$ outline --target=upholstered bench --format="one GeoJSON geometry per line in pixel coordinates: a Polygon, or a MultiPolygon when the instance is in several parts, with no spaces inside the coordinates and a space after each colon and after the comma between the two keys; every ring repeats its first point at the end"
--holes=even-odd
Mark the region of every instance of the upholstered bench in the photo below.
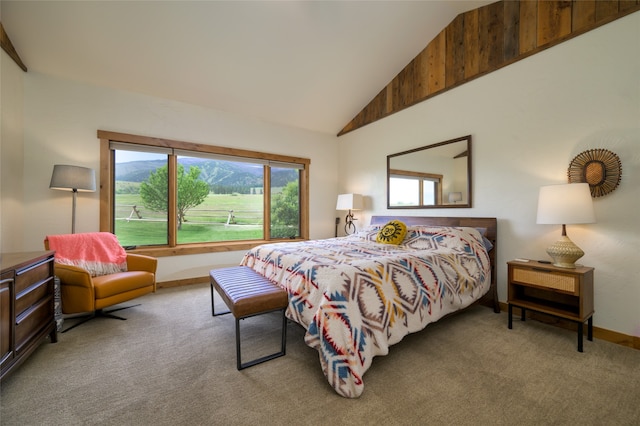
{"type": "Polygon", "coordinates": [[[286,291],[245,265],[225,268],[210,270],[212,314],[214,316],[232,313],[235,318],[236,328],[236,345],[237,369],[239,370],[285,355],[286,349],[286,318],[284,313],[288,303],[288,296],[286,291]],[[282,311],[282,326],[281,351],[242,363],[241,353],[240,320],[250,317],[275,311],[282,311]],[[230,310],[216,314],[214,304],[214,290],[219,294],[230,310]]]}

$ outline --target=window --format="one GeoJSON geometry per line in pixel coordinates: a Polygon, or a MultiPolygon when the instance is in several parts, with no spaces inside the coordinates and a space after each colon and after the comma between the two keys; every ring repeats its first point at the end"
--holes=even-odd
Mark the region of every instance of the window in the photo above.
{"type": "Polygon", "coordinates": [[[163,184],[163,194],[157,198],[157,202],[165,198],[164,206],[154,206],[153,209],[143,207],[141,197],[141,183],[148,179],[151,175],[160,177],[163,170],[168,170],[168,153],[129,150],[124,144],[120,149],[113,149],[115,170],[113,186],[114,190],[113,217],[113,229],[108,230],[118,236],[120,243],[125,246],[131,246],[164,245],[168,244],[167,211],[167,202],[168,180],[165,172],[163,184]]]}
{"type": "Polygon", "coordinates": [[[282,167],[275,166],[271,168],[270,191],[271,206],[270,219],[270,233],[272,237],[279,238],[294,238],[300,234],[300,181],[298,169],[286,166],[282,167]]]}
{"type": "Polygon", "coordinates": [[[308,159],[131,135],[98,131],[101,144],[100,196],[101,200],[100,230],[115,233],[123,246],[135,246],[137,252],[147,252],[156,256],[246,249],[268,240],[308,238],[308,159]]]}

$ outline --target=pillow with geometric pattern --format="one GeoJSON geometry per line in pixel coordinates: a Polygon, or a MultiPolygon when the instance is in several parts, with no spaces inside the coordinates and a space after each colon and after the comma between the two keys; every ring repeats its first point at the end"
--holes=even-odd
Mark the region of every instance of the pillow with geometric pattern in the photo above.
{"type": "Polygon", "coordinates": [[[405,224],[398,220],[391,220],[382,227],[378,233],[376,237],[376,242],[381,243],[398,245],[403,242],[407,232],[407,228],[405,224]]]}

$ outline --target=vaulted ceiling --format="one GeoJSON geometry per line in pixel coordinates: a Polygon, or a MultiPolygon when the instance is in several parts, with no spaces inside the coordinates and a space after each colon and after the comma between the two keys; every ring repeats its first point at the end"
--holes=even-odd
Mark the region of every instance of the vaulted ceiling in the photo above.
{"type": "Polygon", "coordinates": [[[489,73],[573,38],[632,13],[640,11],[640,0],[618,0],[570,1],[555,0],[523,1],[503,0],[460,14],[448,25],[391,81],[377,95],[339,134],[343,134],[366,125],[489,73]]]}
{"type": "Polygon", "coordinates": [[[29,72],[33,72],[180,101],[270,122],[336,135],[354,117],[459,14],[486,5],[492,1],[137,1],[25,1],[3,0],[0,4],[0,21],[29,72]]]}

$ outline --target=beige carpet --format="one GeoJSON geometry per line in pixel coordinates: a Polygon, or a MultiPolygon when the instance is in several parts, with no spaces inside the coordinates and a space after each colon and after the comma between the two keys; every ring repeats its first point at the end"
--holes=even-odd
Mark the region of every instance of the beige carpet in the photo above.
{"type": "MultiPolygon", "coordinates": [[[[392,347],[389,356],[377,357],[365,377],[365,391],[359,399],[344,399],[335,393],[321,373],[317,352],[303,345],[303,329],[290,322],[286,356],[239,372],[235,368],[234,323],[232,316],[211,317],[209,285],[163,290],[140,299],[143,305],[120,312],[129,320],[96,319],[62,335],[56,344],[45,343],[14,373],[1,384],[0,425],[98,425],[335,424],[510,425],[514,424],[597,425],[640,425],[640,351],[597,340],[585,341],[584,354],[576,351],[576,333],[533,321],[514,321],[514,329],[508,331],[506,314],[495,314],[485,307],[476,307],[432,325],[392,347]]],[[[246,337],[262,349],[277,347],[276,317],[243,322],[246,337]]]]}

